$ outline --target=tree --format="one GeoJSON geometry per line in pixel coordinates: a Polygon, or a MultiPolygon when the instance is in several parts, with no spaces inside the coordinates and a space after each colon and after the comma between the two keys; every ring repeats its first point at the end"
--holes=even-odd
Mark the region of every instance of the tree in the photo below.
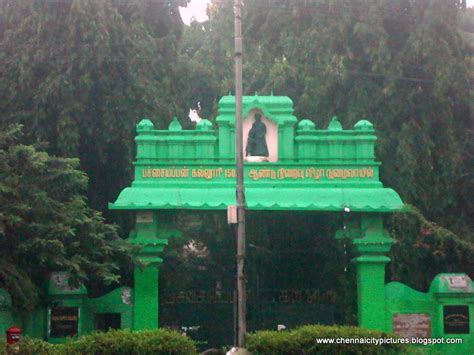
{"type": "Polygon", "coordinates": [[[87,201],[83,194],[87,187],[87,176],[78,169],[79,163],[78,159],[56,157],[38,149],[34,146],[20,143],[21,125],[12,125],[0,134],[0,223],[2,227],[0,233],[0,286],[10,292],[16,308],[22,310],[32,310],[43,295],[44,283],[51,271],[66,271],[71,273],[74,282],[84,282],[93,294],[101,290],[100,284],[116,283],[120,277],[119,265],[125,261],[131,263],[131,247],[117,235],[117,226],[104,223],[104,219],[100,213],[87,207],[87,201]]]}
{"type": "Polygon", "coordinates": [[[175,71],[176,48],[181,35],[182,25],[177,6],[186,4],[186,0],[150,1],[91,0],[53,1],[24,1],[0,0],[0,107],[3,122],[23,124],[25,137],[29,143],[46,142],[48,153],[69,157],[80,157],[80,166],[89,176],[88,196],[93,207],[106,211],[106,207],[131,180],[132,169],[134,125],[144,117],[149,117],[163,128],[174,115],[185,116],[185,111],[180,111],[176,98],[179,94],[175,78],[181,74],[175,71]]]}

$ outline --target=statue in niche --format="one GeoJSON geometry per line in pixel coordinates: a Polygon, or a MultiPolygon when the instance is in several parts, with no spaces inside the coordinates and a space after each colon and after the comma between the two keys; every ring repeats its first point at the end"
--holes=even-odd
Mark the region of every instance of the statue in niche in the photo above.
{"type": "Polygon", "coordinates": [[[255,116],[255,120],[248,134],[247,141],[246,152],[246,156],[258,156],[267,157],[269,156],[268,149],[265,136],[266,136],[266,128],[265,124],[261,121],[261,114],[256,113],[255,116]]]}

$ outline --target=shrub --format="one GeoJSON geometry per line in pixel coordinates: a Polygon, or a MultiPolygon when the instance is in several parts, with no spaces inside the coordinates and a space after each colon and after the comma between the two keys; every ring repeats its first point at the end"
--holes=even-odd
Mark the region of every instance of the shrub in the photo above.
{"type": "Polygon", "coordinates": [[[75,354],[98,354],[102,355],[137,354],[143,355],[148,354],[186,355],[197,354],[196,346],[192,340],[174,331],[163,329],[135,332],[128,330],[111,330],[107,332],[98,332],[83,336],[76,340],[65,345],[65,349],[68,355],[75,354]]]}
{"type": "Polygon", "coordinates": [[[312,326],[304,326],[288,331],[260,331],[253,333],[247,335],[247,349],[255,354],[262,355],[269,354],[273,355],[316,354],[332,354],[336,353],[351,354],[393,354],[408,353],[410,347],[405,344],[385,344],[381,345],[369,344],[319,344],[317,339],[330,338],[330,339],[343,338],[374,338],[397,337],[394,335],[378,331],[368,330],[351,326],[327,326],[316,325],[312,326]]]}
{"type": "MultiPolygon", "coordinates": [[[[43,355],[60,355],[64,353],[61,351],[60,346],[49,343],[40,339],[31,338],[23,337],[17,346],[18,346],[19,350],[18,354],[23,355],[35,355],[39,354],[43,355]]],[[[1,344],[0,349],[0,354],[7,354],[7,349],[6,344],[1,344]]]]}
{"type": "MultiPolygon", "coordinates": [[[[142,355],[153,354],[180,355],[188,355],[197,354],[195,343],[190,339],[174,331],[162,329],[155,330],[134,332],[129,330],[111,330],[107,332],[98,332],[83,336],[78,339],[72,339],[65,344],[53,344],[37,339],[23,338],[19,344],[19,355],[79,355],[83,354],[92,355],[103,355],[138,354],[142,355]]],[[[0,344],[0,354],[6,353],[6,349],[5,344],[0,344]]]]}

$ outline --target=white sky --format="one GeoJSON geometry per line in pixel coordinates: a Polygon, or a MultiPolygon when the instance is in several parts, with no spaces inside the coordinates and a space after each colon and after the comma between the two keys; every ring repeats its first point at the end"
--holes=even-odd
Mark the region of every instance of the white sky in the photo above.
{"type": "Polygon", "coordinates": [[[193,0],[185,7],[180,7],[180,13],[184,23],[189,25],[191,18],[194,16],[198,22],[202,22],[207,20],[206,7],[210,0],[193,0]]]}
{"type": "MultiPolygon", "coordinates": [[[[186,8],[180,6],[180,13],[183,20],[185,24],[189,24],[192,17],[195,17],[198,22],[204,22],[207,18],[206,11],[206,7],[210,0],[192,0],[188,4],[186,8]]],[[[467,7],[474,7],[474,0],[467,0],[467,7]]]]}

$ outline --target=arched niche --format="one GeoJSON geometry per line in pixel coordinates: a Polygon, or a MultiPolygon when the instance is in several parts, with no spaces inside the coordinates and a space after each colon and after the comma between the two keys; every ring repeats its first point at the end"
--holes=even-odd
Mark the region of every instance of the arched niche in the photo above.
{"type": "Polygon", "coordinates": [[[266,141],[268,149],[269,156],[268,157],[268,162],[278,162],[278,128],[277,124],[272,121],[264,115],[262,111],[258,109],[254,109],[249,112],[248,116],[244,118],[243,125],[243,154],[246,159],[246,153],[247,141],[249,132],[252,126],[255,121],[255,114],[259,112],[262,116],[261,120],[265,124],[266,128],[266,141]]]}

